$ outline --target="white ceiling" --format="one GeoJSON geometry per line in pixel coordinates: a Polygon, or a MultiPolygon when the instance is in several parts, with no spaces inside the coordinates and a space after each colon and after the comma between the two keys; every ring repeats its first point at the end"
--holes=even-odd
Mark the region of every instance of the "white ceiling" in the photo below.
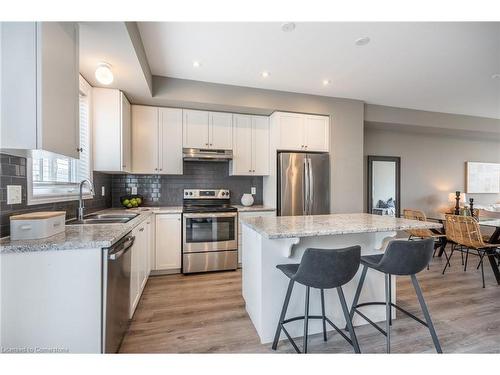
{"type": "Polygon", "coordinates": [[[500,118],[500,79],[491,79],[493,73],[500,73],[500,23],[297,23],[295,31],[286,33],[281,30],[281,23],[233,23],[139,22],[139,28],[152,73],[157,75],[219,83],[363,100],[368,103],[416,109],[496,118],[500,118]],[[371,37],[371,43],[362,47],[355,45],[355,39],[365,36],[371,37]],[[270,76],[264,79],[261,75],[264,70],[270,72],[270,76]],[[323,86],[323,79],[331,79],[331,85],[323,86]],[[192,67],[195,60],[202,64],[199,68],[192,67]]]}

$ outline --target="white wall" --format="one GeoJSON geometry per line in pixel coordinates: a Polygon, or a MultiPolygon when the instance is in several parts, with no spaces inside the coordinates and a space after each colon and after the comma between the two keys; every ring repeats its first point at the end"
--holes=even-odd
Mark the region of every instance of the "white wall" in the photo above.
{"type": "MultiPolygon", "coordinates": [[[[448,193],[456,191],[465,191],[465,161],[493,162],[500,163],[500,140],[474,139],[446,134],[429,134],[417,132],[388,130],[365,127],[365,155],[394,156],[401,156],[401,211],[405,208],[413,208],[420,209],[429,214],[443,209],[453,204],[448,202],[448,193]]],[[[500,194],[471,194],[466,196],[474,199],[475,204],[488,204],[500,202],[500,194]]]]}

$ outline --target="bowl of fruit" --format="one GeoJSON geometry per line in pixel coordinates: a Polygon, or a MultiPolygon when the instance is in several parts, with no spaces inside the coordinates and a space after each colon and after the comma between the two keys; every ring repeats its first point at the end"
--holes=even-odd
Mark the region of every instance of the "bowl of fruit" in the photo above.
{"type": "Polygon", "coordinates": [[[136,208],[140,206],[143,202],[143,197],[140,195],[128,195],[126,196],[122,196],[120,199],[121,204],[127,209],[132,208],[136,208]]]}

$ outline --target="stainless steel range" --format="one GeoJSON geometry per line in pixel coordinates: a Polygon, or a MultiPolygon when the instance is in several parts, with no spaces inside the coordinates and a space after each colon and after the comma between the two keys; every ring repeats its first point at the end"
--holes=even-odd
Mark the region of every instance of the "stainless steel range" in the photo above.
{"type": "Polygon", "coordinates": [[[185,189],[183,197],[183,223],[182,270],[184,274],[189,273],[236,269],[238,260],[237,242],[237,208],[230,206],[230,190],[219,189],[215,190],[211,189],[185,189]]]}

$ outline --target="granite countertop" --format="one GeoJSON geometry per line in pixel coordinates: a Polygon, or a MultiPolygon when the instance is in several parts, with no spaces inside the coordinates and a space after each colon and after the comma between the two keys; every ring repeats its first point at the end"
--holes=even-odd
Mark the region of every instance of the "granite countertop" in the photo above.
{"type": "Polygon", "coordinates": [[[100,213],[109,212],[117,213],[122,212],[135,212],[139,214],[138,216],[126,223],[112,224],[90,224],[66,225],[65,232],[46,238],[35,240],[21,240],[13,241],[8,237],[0,239],[0,253],[19,253],[41,251],[101,248],[110,247],[128,233],[135,227],[140,224],[152,215],[152,210],[144,210],[134,209],[130,210],[116,209],[106,209],[108,210],[99,211],[100,213]]]}
{"type": "Polygon", "coordinates": [[[328,235],[363,233],[395,231],[414,229],[437,229],[442,228],[441,224],[434,222],[426,222],[362,213],[356,213],[352,214],[336,214],[326,215],[275,217],[263,217],[241,218],[243,224],[248,226],[267,238],[272,239],[304,237],[328,235]]]}
{"type": "Polygon", "coordinates": [[[254,212],[270,211],[274,211],[277,209],[268,206],[260,205],[245,206],[241,205],[232,205],[232,206],[237,208],[238,210],[238,212],[254,212]]]}

